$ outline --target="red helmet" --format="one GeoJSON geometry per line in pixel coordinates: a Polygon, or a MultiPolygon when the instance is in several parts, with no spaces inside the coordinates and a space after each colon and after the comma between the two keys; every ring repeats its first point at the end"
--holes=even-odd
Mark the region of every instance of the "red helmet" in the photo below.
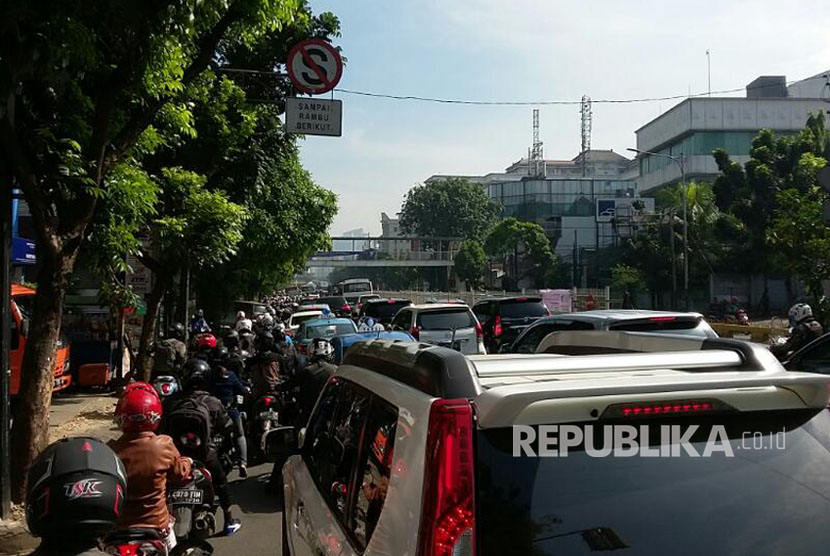
{"type": "Polygon", "coordinates": [[[123,432],[154,431],[159,427],[162,414],[162,406],[159,396],[153,387],[145,382],[136,382],[127,387],[117,403],[115,411],[116,421],[123,432]]]}
{"type": "Polygon", "coordinates": [[[216,337],[212,334],[208,333],[203,334],[199,335],[197,345],[199,349],[210,348],[208,349],[213,349],[217,347],[217,341],[216,337]]]}

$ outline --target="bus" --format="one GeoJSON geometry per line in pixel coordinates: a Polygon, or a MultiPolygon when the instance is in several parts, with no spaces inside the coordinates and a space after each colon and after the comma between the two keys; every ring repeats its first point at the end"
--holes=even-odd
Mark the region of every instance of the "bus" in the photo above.
{"type": "Polygon", "coordinates": [[[343,296],[354,307],[362,295],[368,295],[374,293],[372,282],[368,279],[362,278],[357,278],[353,279],[349,279],[338,282],[334,287],[335,293],[343,296]]]}

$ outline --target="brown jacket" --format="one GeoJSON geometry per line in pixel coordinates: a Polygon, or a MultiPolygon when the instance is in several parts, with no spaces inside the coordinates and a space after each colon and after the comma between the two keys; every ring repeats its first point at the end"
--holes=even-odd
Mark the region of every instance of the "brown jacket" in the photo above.
{"type": "Polygon", "coordinates": [[[147,431],[124,433],[119,439],[110,441],[108,445],[113,449],[124,464],[127,472],[127,494],[125,508],[118,522],[119,528],[136,527],[143,527],[163,530],[167,528],[170,520],[166,503],[167,483],[181,484],[187,481],[191,474],[191,460],[182,457],[169,436],[160,435],[147,431]]]}
{"type": "Polygon", "coordinates": [[[273,352],[259,353],[252,361],[252,369],[251,376],[253,384],[252,392],[256,397],[275,392],[279,384],[280,372],[280,365],[278,355],[273,352]]]}

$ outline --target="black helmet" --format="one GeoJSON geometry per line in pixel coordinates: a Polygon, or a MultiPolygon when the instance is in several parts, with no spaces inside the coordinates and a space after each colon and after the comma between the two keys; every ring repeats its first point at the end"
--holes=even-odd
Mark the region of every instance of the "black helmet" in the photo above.
{"type": "Polygon", "coordinates": [[[183,340],[185,336],[185,326],[181,323],[174,323],[170,328],[169,332],[169,336],[176,339],[183,340]]]}
{"type": "Polygon", "coordinates": [[[233,349],[239,346],[239,335],[236,330],[230,329],[226,334],[223,339],[223,345],[229,349],[233,349]]]}
{"type": "Polygon", "coordinates": [[[93,541],[105,534],[114,527],[123,509],[126,493],[126,472],[123,464],[109,447],[97,439],[84,437],[62,439],[50,445],[38,456],[29,469],[27,486],[26,507],[27,524],[33,535],[59,541],[63,538],[81,541],[93,541]]]}
{"type": "Polygon", "coordinates": [[[210,382],[211,372],[209,364],[204,360],[196,358],[192,358],[184,363],[182,370],[182,385],[185,390],[204,389],[208,388],[210,382]]]}
{"type": "Polygon", "coordinates": [[[213,349],[212,358],[214,362],[223,364],[227,362],[229,358],[229,352],[228,348],[223,345],[213,349]]]}
{"type": "Polygon", "coordinates": [[[272,351],[274,347],[274,335],[270,332],[264,332],[256,336],[256,347],[257,351],[272,351]]]}

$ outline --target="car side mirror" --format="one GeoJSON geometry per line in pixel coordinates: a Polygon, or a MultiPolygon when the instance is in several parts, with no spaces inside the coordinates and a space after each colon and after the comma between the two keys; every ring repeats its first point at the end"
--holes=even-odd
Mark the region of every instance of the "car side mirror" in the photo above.
{"type": "Polygon", "coordinates": [[[28,337],[29,333],[30,321],[29,319],[22,319],[20,326],[20,334],[24,337],[28,337]]]}
{"type": "Polygon", "coordinates": [[[296,428],[292,426],[285,426],[272,429],[266,433],[262,440],[263,449],[267,461],[274,462],[286,458],[299,452],[298,436],[296,428]]]}

